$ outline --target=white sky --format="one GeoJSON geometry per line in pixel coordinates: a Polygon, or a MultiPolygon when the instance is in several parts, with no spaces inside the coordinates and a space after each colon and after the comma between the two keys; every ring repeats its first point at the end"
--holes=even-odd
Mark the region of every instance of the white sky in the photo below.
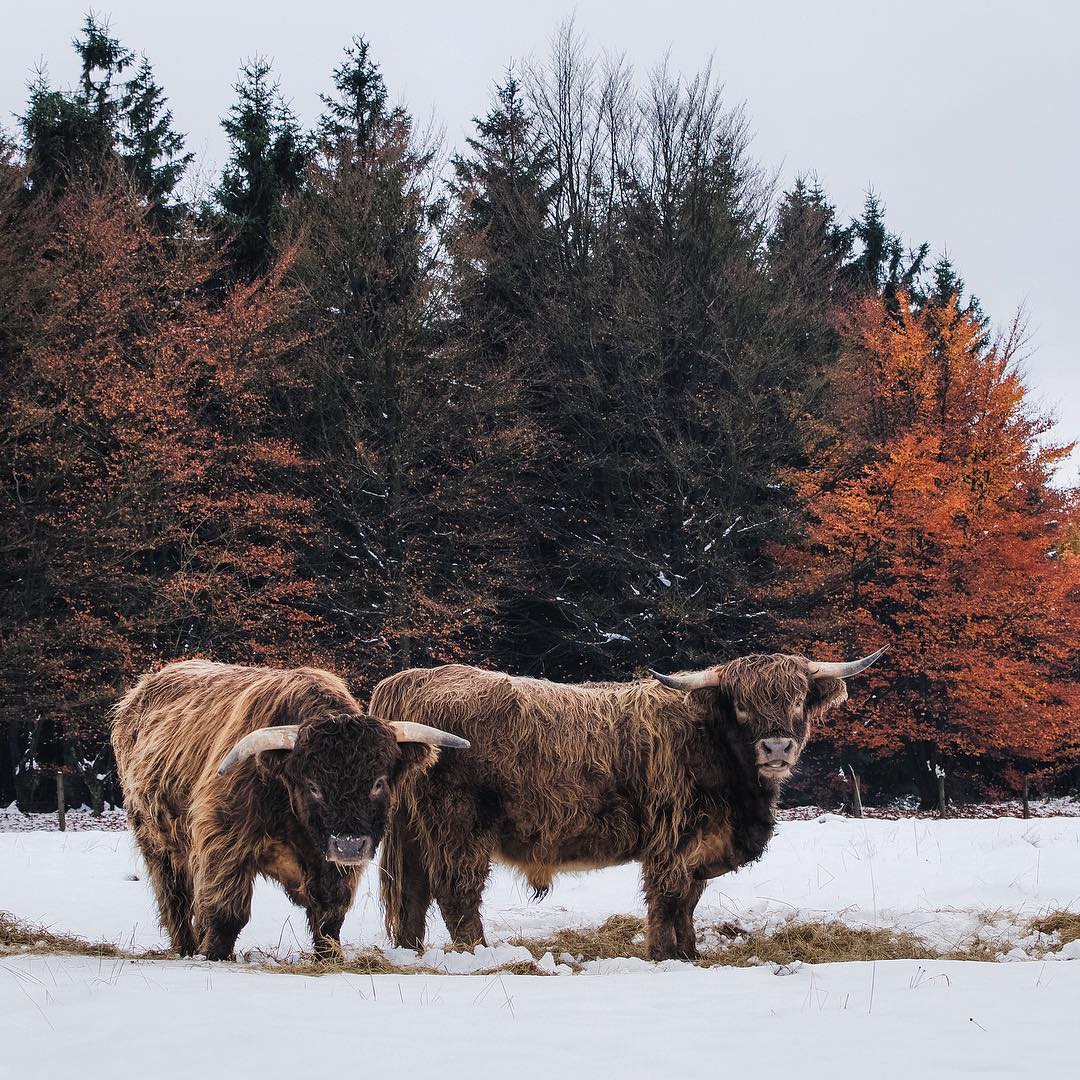
{"type": "MultiPolygon", "coordinates": [[[[224,160],[224,139],[217,122],[228,107],[239,63],[257,53],[270,57],[301,122],[311,123],[328,79],[352,33],[368,36],[392,94],[423,120],[434,112],[451,146],[462,145],[472,116],[486,112],[490,86],[511,60],[543,55],[557,22],[572,13],[591,46],[624,56],[642,73],[669,52],[672,69],[692,73],[712,57],[730,104],[745,102],[755,136],[754,155],[786,184],[798,173],[816,172],[844,218],[858,212],[871,185],[886,203],[890,228],[949,255],[996,324],[1024,307],[1032,340],[1027,379],[1037,402],[1061,418],[1056,435],[1064,441],[1080,436],[1080,366],[1068,312],[1076,310],[1080,223],[1070,195],[1080,161],[1076,135],[1080,109],[1080,5],[1068,0],[909,0],[901,5],[873,0],[586,0],[525,4],[494,0],[415,0],[394,4],[339,0],[154,3],[149,0],[99,0],[95,10],[110,17],[113,30],[125,45],[148,55],[182,130],[210,176],[224,160]]],[[[0,48],[0,123],[12,130],[36,63],[46,61],[54,83],[70,85],[78,71],[70,41],[79,30],[89,0],[41,0],[36,4],[6,4],[0,48]]],[[[1076,453],[1067,478],[1080,480],[1080,453],[1076,453]]]]}

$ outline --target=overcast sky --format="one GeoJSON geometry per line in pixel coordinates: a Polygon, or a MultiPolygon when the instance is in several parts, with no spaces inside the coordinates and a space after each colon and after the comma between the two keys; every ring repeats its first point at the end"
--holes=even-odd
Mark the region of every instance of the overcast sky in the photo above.
{"type": "MultiPolygon", "coordinates": [[[[381,2],[192,0],[168,5],[138,0],[99,0],[94,6],[125,45],[148,55],[188,143],[211,176],[226,156],[218,120],[230,103],[239,63],[257,53],[270,57],[299,118],[309,124],[318,112],[318,95],[352,34],[367,35],[392,93],[423,120],[434,112],[452,146],[462,144],[472,116],[486,111],[490,86],[510,61],[544,55],[558,21],[572,13],[591,46],[624,56],[642,73],[669,53],[672,69],[690,74],[712,58],[730,104],[745,102],[753,131],[755,156],[786,183],[797,174],[815,172],[845,218],[857,213],[870,186],[884,199],[891,229],[949,255],[996,324],[1006,323],[1021,306],[1027,312],[1031,342],[1027,379],[1040,406],[1057,413],[1062,441],[1080,437],[1080,366],[1067,312],[1077,310],[1078,213],[1071,200],[1078,169],[1080,5],[1068,0],[910,0],[902,4],[863,0],[666,0],[585,0],[525,4],[494,0],[381,2]]],[[[89,5],[85,0],[6,5],[0,48],[0,123],[12,130],[35,66],[45,61],[55,84],[68,86],[78,70],[70,44],[89,5]]],[[[1075,454],[1068,479],[1080,479],[1080,454],[1075,454]]]]}

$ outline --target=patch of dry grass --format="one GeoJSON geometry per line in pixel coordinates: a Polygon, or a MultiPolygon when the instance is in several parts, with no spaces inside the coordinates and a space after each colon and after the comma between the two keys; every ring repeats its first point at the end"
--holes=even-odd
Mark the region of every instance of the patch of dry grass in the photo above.
{"type": "Polygon", "coordinates": [[[1050,937],[1057,936],[1056,943],[1048,943],[1046,951],[1055,952],[1065,945],[1080,938],[1080,914],[1068,911],[1058,911],[1044,914],[1029,921],[1028,926],[1029,931],[1050,937]]]}
{"type": "Polygon", "coordinates": [[[764,963],[784,966],[799,962],[812,964],[903,959],[938,959],[939,953],[910,932],[879,928],[853,928],[839,921],[824,922],[792,922],[771,930],[755,932],[737,938],[730,944],[702,955],[699,964],[708,967],[720,965],[743,967],[764,963]]]}
{"type": "Polygon", "coordinates": [[[568,953],[579,962],[592,960],[630,957],[645,958],[644,934],[645,924],[643,918],[627,915],[610,916],[601,926],[581,930],[568,928],[560,930],[549,938],[512,938],[508,944],[527,947],[537,960],[550,951],[557,960],[564,953],[568,953]]]}
{"type": "MultiPolygon", "coordinates": [[[[766,964],[785,966],[798,962],[812,964],[903,959],[944,959],[994,961],[1009,947],[975,938],[947,950],[938,950],[911,932],[882,928],[855,928],[836,920],[824,922],[793,922],[765,930],[746,932],[729,923],[710,927],[722,938],[730,938],[730,943],[702,951],[696,963],[702,967],[728,966],[745,967],[766,964]]],[[[563,930],[548,938],[515,938],[509,943],[524,946],[538,959],[550,951],[558,961],[565,952],[574,958],[574,967],[591,960],[633,957],[645,959],[644,920],[630,916],[614,916],[596,928],[563,930]]]]}
{"type": "Polygon", "coordinates": [[[39,955],[59,954],[132,959],[159,958],[170,954],[163,952],[135,951],[112,943],[100,942],[90,942],[76,936],[52,931],[47,928],[27,923],[8,912],[0,912],[0,952],[39,955]]]}
{"type": "Polygon", "coordinates": [[[281,960],[273,958],[245,959],[245,966],[251,969],[291,975],[318,976],[341,974],[376,975],[437,974],[436,969],[423,965],[404,966],[395,963],[386,957],[380,950],[372,948],[356,952],[351,951],[343,957],[320,958],[313,955],[305,955],[295,960],[281,960]]]}
{"type": "MultiPolygon", "coordinates": [[[[837,920],[821,922],[793,922],[747,933],[729,923],[706,928],[728,942],[702,952],[696,963],[701,967],[811,964],[904,959],[920,959],[994,961],[1011,947],[1005,933],[991,941],[978,934],[948,949],[935,948],[911,932],[884,928],[856,928],[837,920]]],[[[576,971],[587,961],[634,957],[646,960],[643,918],[616,914],[597,927],[561,930],[546,938],[513,938],[508,944],[526,947],[534,958],[495,966],[468,973],[489,976],[498,974],[549,975],[537,962],[549,951],[559,963],[568,954],[576,971]]],[[[447,974],[429,965],[396,963],[375,947],[322,959],[309,954],[293,960],[254,953],[244,955],[242,966],[246,970],[308,976],[347,974],[364,976],[381,975],[447,974]]],[[[63,954],[138,960],[172,958],[176,954],[165,950],[143,951],[103,942],[93,942],[26,923],[0,911],[0,953],[63,954]]],[[[1055,951],[1067,942],[1080,938],[1080,914],[1064,911],[1047,913],[1024,924],[1022,930],[1052,937],[1044,951],[1055,951]]]]}

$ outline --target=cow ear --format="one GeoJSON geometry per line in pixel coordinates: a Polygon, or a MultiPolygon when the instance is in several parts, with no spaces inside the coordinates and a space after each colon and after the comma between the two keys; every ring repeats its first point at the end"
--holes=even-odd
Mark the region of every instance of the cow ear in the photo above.
{"type": "Polygon", "coordinates": [[[437,760],[438,752],[434,747],[424,743],[405,742],[398,744],[399,757],[391,776],[391,783],[394,784],[406,774],[417,775],[421,772],[427,771],[437,760]]]}
{"type": "Polygon", "coordinates": [[[283,750],[266,750],[255,755],[255,769],[258,776],[264,780],[280,778],[290,758],[290,752],[283,750]]]}
{"type": "Polygon", "coordinates": [[[806,713],[810,716],[823,715],[826,711],[843,703],[848,697],[846,683],[840,679],[827,676],[811,679],[805,707],[806,713]]]}

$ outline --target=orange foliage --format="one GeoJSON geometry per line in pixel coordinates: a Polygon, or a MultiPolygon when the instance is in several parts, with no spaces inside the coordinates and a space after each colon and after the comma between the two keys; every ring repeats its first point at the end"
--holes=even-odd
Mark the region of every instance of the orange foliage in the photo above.
{"type": "Polygon", "coordinates": [[[1024,768],[1055,767],[1075,759],[1080,749],[1080,565],[1075,547],[1076,494],[1050,486],[1055,467],[1071,449],[1042,442],[1049,423],[1032,412],[1016,362],[1018,333],[988,346],[980,322],[951,303],[917,310],[902,296],[897,318],[889,315],[879,298],[863,299],[845,326],[847,346],[835,376],[835,412],[812,469],[791,478],[812,514],[806,546],[780,553],[792,572],[787,597],[805,612],[790,625],[814,654],[864,653],[886,642],[893,648],[868,682],[853,688],[853,707],[836,714],[829,734],[837,743],[881,753],[916,747],[920,754],[1020,762],[1024,768]]]}

